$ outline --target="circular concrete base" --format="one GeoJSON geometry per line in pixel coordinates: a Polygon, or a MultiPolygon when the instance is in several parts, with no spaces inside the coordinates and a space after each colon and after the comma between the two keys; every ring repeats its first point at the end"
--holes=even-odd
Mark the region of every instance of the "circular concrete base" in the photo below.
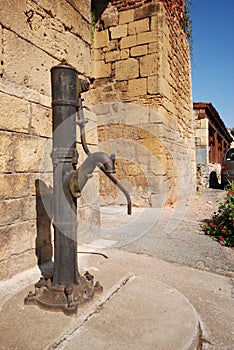
{"type": "Polygon", "coordinates": [[[161,350],[194,350],[198,348],[199,338],[199,319],[195,309],[183,295],[173,288],[154,279],[150,278],[140,277],[136,277],[118,290],[103,306],[103,308],[96,313],[66,340],[63,346],[64,349],[101,350],[140,350],[144,349],[161,350]]]}

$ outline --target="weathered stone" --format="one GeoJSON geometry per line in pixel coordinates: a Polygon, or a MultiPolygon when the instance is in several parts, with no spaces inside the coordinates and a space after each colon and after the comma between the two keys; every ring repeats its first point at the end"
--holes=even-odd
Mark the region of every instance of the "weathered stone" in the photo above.
{"type": "Polygon", "coordinates": [[[4,132],[0,132],[0,156],[1,172],[12,172],[13,170],[13,153],[12,142],[13,144],[12,136],[10,133],[4,132]]]}
{"type": "Polygon", "coordinates": [[[139,45],[151,43],[157,41],[157,36],[158,38],[157,32],[148,31],[150,32],[146,32],[137,34],[137,45],[139,45]]]}
{"type": "Polygon", "coordinates": [[[20,254],[25,252],[35,247],[36,229],[34,221],[25,221],[25,222],[14,224],[4,227],[0,227],[0,252],[1,260],[5,260],[10,258],[11,256],[20,254]]]}
{"type": "Polygon", "coordinates": [[[28,196],[30,192],[29,191],[29,179],[30,175],[26,174],[0,174],[0,199],[10,199],[24,197],[28,196]]]}
{"type": "Polygon", "coordinates": [[[120,25],[113,27],[110,28],[111,38],[112,39],[122,38],[127,36],[127,24],[122,24],[124,25],[120,25]]]}
{"type": "Polygon", "coordinates": [[[4,77],[12,80],[18,83],[39,91],[45,93],[49,94],[50,90],[50,68],[59,62],[52,58],[43,51],[37,48],[25,41],[21,39],[13,33],[6,30],[4,30],[4,77]],[[18,53],[21,52],[21,55],[18,53]]]}
{"type": "Polygon", "coordinates": [[[0,280],[7,279],[8,279],[19,273],[19,271],[22,271],[36,266],[37,262],[37,258],[35,254],[35,249],[33,248],[31,249],[23,252],[19,254],[13,255],[8,259],[6,260],[2,260],[0,263],[0,280]]]}
{"type": "Polygon", "coordinates": [[[148,50],[148,49],[147,45],[139,45],[141,46],[136,46],[131,48],[130,51],[130,55],[133,57],[141,56],[145,56],[147,54],[148,50]]]}
{"type": "MultiPolygon", "coordinates": [[[[12,0],[1,4],[0,23],[0,105],[2,113],[0,124],[0,160],[1,164],[0,183],[0,224],[1,228],[0,241],[1,268],[0,279],[10,277],[20,270],[28,268],[36,264],[35,248],[36,230],[35,182],[40,179],[52,186],[51,135],[51,87],[50,68],[64,60],[75,67],[80,75],[87,78],[91,75],[90,45],[91,41],[90,25],[91,7],[91,0],[79,2],[72,0],[62,0],[58,2],[52,2],[48,0],[22,1],[12,0]]],[[[97,137],[94,118],[87,126],[87,141],[93,143],[97,141],[97,137]]],[[[117,40],[108,41],[106,48],[113,50],[118,44],[117,40]]],[[[96,49],[95,58],[104,59],[102,43],[100,50],[96,49]]],[[[89,147],[93,149],[94,143],[89,147]]]]}
{"type": "Polygon", "coordinates": [[[13,131],[28,133],[29,127],[29,117],[30,119],[29,110],[29,104],[25,101],[21,99],[0,92],[0,106],[1,112],[0,125],[0,129],[6,130],[13,131]]]}
{"type": "Polygon", "coordinates": [[[22,135],[14,135],[14,165],[16,172],[31,172],[48,171],[52,171],[52,163],[50,155],[51,147],[51,140],[47,141],[48,140],[36,137],[30,137],[22,135]]]}
{"type": "Polygon", "coordinates": [[[171,88],[168,83],[166,79],[161,76],[157,75],[151,76],[147,78],[148,82],[148,93],[151,94],[161,94],[167,96],[169,99],[171,95],[171,88]]]}
{"type": "Polygon", "coordinates": [[[120,51],[109,51],[111,52],[106,52],[105,56],[105,60],[107,63],[117,61],[121,59],[121,55],[120,51]]]}
{"type": "Polygon", "coordinates": [[[31,133],[35,134],[36,135],[48,137],[52,137],[52,113],[51,109],[43,107],[37,104],[32,104],[31,109],[31,133]]]}
{"type": "Polygon", "coordinates": [[[162,11],[163,11],[163,6],[160,2],[157,2],[153,3],[147,4],[144,6],[139,7],[135,10],[134,19],[135,20],[137,20],[148,17],[158,14],[162,11]]]}
{"type": "Polygon", "coordinates": [[[134,21],[134,9],[132,9],[125,11],[121,11],[119,14],[119,24],[122,24],[132,22],[134,21]]]}
{"type": "Polygon", "coordinates": [[[106,46],[108,46],[109,40],[109,36],[107,28],[106,30],[98,32],[96,31],[94,35],[94,48],[102,48],[106,46]]]}
{"type": "Polygon", "coordinates": [[[158,72],[159,58],[157,54],[151,54],[140,58],[140,76],[142,77],[146,77],[157,74],[158,72]]]}
{"type": "Polygon", "coordinates": [[[2,76],[3,72],[3,32],[1,24],[0,26],[0,77],[2,76]]]}
{"type": "Polygon", "coordinates": [[[128,48],[133,47],[131,46],[136,46],[137,44],[137,39],[136,35],[130,35],[132,36],[128,36],[121,39],[120,43],[120,47],[121,49],[128,48]]]}
{"type": "Polygon", "coordinates": [[[132,22],[128,24],[128,33],[129,35],[136,34],[141,32],[145,32],[149,30],[149,18],[144,18],[144,19],[137,21],[132,22]]]}
{"type": "Polygon", "coordinates": [[[97,78],[102,78],[109,77],[111,73],[111,64],[109,63],[106,64],[104,61],[97,61],[95,62],[94,63],[94,77],[97,78]]]}
{"type": "Polygon", "coordinates": [[[141,78],[139,79],[135,79],[129,80],[128,87],[128,95],[131,96],[138,96],[145,95],[147,92],[147,78],[141,78]]]}
{"type": "MultiPolygon", "coordinates": [[[[132,138],[135,133],[139,134],[138,133],[139,131],[138,127],[134,127],[134,125],[142,125],[147,124],[149,120],[149,108],[147,107],[142,107],[141,105],[137,104],[127,104],[125,113],[126,115],[125,120],[126,124],[128,124],[133,125],[133,127],[130,131],[129,129],[129,134],[132,134],[132,138]]],[[[137,139],[139,136],[138,134],[137,139]]]]}
{"type": "Polygon", "coordinates": [[[102,20],[104,23],[104,27],[105,29],[110,27],[118,25],[118,10],[113,6],[111,6],[107,8],[102,15],[102,20]]]}
{"type": "Polygon", "coordinates": [[[122,61],[123,60],[129,58],[129,49],[124,49],[120,51],[120,56],[122,61]]]}
{"type": "Polygon", "coordinates": [[[160,51],[160,45],[158,41],[151,43],[148,44],[148,52],[149,54],[157,52],[158,54],[160,51]]]}
{"type": "Polygon", "coordinates": [[[3,215],[0,216],[0,226],[9,225],[22,221],[33,220],[36,218],[35,205],[35,197],[25,197],[27,198],[19,199],[14,199],[2,201],[0,203],[0,211],[3,215]]]}
{"type": "Polygon", "coordinates": [[[104,52],[100,49],[93,49],[92,52],[92,58],[94,61],[98,60],[102,60],[106,57],[105,56],[104,52]]]}
{"type": "Polygon", "coordinates": [[[68,0],[66,1],[69,3],[75,8],[79,11],[79,13],[89,21],[90,21],[90,17],[91,15],[90,11],[91,5],[91,0],[84,1],[68,0]]]}
{"type": "Polygon", "coordinates": [[[115,72],[115,76],[116,80],[123,80],[137,78],[139,75],[139,65],[137,60],[132,58],[129,58],[129,59],[121,61],[116,62],[115,72]]]}

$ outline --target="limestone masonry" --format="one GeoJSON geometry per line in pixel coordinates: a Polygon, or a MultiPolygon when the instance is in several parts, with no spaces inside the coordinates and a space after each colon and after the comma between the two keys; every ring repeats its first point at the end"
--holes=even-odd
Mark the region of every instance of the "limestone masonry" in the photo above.
{"type": "MultiPolygon", "coordinates": [[[[195,190],[195,160],[191,90],[190,60],[188,44],[182,26],[184,6],[183,1],[174,2],[164,1],[112,1],[107,7],[97,22],[94,38],[93,52],[93,70],[95,78],[93,93],[93,99],[94,109],[98,117],[98,127],[99,147],[113,153],[118,149],[116,167],[118,176],[128,187],[134,200],[134,204],[140,206],[160,206],[173,203],[180,198],[185,198],[195,190]]],[[[118,197],[115,187],[101,180],[101,193],[112,203],[122,203],[122,199],[118,197]]]]}
{"type": "MultiPolygon", "coordinates": [[[[44,261],[51,256],[51,222],[45,215],[40,196],[42,193],[48,200],[52,191],[51,136],[52,138],[50,68],[64,60],[76,68],[81,78],[96,78],[90,92],[84,95],[86,107],[85,114],[87,120],[87,140],[91,151],[99,144],[99,149],[116,155],[116,176],[128,189],[132,198],[133,206],[156,207],[175,203],[178,198],[187,198],[195,189],[195,158],[189,50],[185,34],[182,28],[184,8],[183,0],[171,1],[132,1],[92,1],[92,8],[99,10],[95,13],[96,25],[91,20],[91,0],[12,0],[6,1],[0,0],[0,106],[1,110],[0,129],[0,279],[8,278],[23,270],[34,266],[40,259],[44,261]],[[38,233],[49,231],[48,235],[38,237],[38,233]]],[[[96,174],[79,205],[84,225],[99,227],[99,214],[94,205],[107,204],[127,204],[110,182],[96,174]]],[[[77,146],[81,162],[85,156],[81,149],[77,134],[77,146]]]]}
{"type": "MultiPolygon", "coordinates": [[[[6,1],[0,0],[0,27],[0,106],[1,110],[0,127],[0,230],[0,279],[8,278],[24,269],[35,266],[36,260],[35,252],[36,240],[38,245],[36,211],[36,179],[43,181],[48,192],[51,192],[52,170],[52,164],[50,155],[52,130],[50,88],[50,68],[60,63],[63,58],[78,69],[81,77],[91,77],[90,45],[91,41],[90,9],[91,5],[90,0],[82,1],[64,0],[58,1],[36,0],[14,0],[6,1]]],[[[44,238],[39,244],[39,253],[49,249],[50,242],[44,238]]],[[[98,140],[93,131],[92,145],[98,140]]]]}

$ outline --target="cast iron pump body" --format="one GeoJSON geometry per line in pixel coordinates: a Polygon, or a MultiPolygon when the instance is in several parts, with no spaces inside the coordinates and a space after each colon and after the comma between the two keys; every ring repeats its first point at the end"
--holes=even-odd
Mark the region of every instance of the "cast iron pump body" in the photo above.
{"type": "Polygon", "coordinates": [[[98,282],[94,284],[92,275],[87,272],[84,276],[81,276],[78,269],[77,254],[77,199],[81,194],[84,187],[97,165],[118,187],[124,194],[127,200],[128,210],[128,214],[131,214],[131,202],[130,197],[126,190],[118,182],[111,174],[116,171],[114,165],[115,159],[114,155],[109,156],[103,152],[90,152],[86,143],[85,132],[85,122],[82,105],[81,93],[88,90],[89,86],[89,82],[79,79],[76,69],[68,65],[61,64],[51,68],[52,96],[52,107],[53,141],[52,157],[53,167],[53,206],[54,248],[54,254],[53,275],[46,279],[42,277],[35,286],[35,293],[29,292],[29,294],[25,299],[25,304],[33,304],[45,309],[57,311],[62,311],[68,315],[76,313],[80,305],[91,299],[96,292],[102,291],[102,288],[98,282]],[[76,123],[77,116],[80,129],[81,141],[84,150],[87,155],[86,159],[77,170],[78,154],[76,148],[76,123]]]}

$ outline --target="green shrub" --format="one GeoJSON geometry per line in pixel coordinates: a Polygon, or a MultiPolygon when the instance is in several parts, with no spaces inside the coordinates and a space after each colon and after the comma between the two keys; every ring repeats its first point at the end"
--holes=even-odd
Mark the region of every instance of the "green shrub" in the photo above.
{"type": "Polygon", "coordinates": [[[212,219],[205,222],[202,226],[203,231],[206,235],[210,235],[212,238],[218,241],[223,245],[230,247],[234,247],[234,180],[227,185],[225,189],[227,192],[226,196],[223,202],[220,202],[218,208],[217,212],[214,212],[212,219]]]}

